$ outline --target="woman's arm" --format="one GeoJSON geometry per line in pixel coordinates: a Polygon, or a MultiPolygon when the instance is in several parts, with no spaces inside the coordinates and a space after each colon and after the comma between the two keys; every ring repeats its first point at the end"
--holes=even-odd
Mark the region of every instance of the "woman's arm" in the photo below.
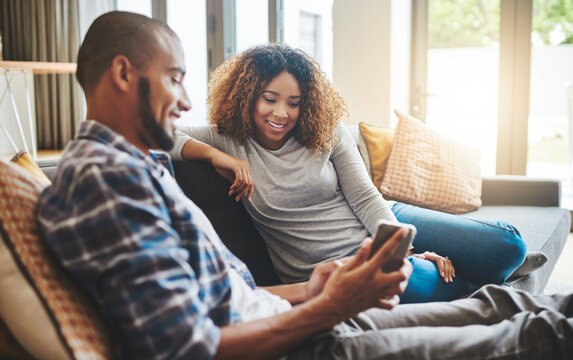
{"type": "Polygon", "coordinates": [[[229,191],[229,196],[234,196],[236,202],[246,195],[247,201],[251,199],[254,187],[254,182],[250,170],[248,162],[228,154],[202,141],[196,139],[195,136],[203,139],[213,144],[214,140],[211,132],[213,128],[207,127],[201,127],[199,128],[182,128],[176,132],[176,139],[174,148],[171,153],[172,157],[181,159],[187,161],[206,161],[212,164],[216,171],[231,183],[229,191]]]}
{"type": "Polygon", "coordinates": [[[381,219],[396,221],[395,217],[388,205],[372,182],[367,172],[354,140],[342,122],[337,128],[339,140],[332,151],[331,160],[336,170],[342,192],[356,215],[372,235],[377,231],[377,223],[381,219]]]}
{"type": "Polygon", "coordinates": [[[212,126],[184,126],[178,125],[174,135],[174,145],[170,152],[169,151],[170,155],[173,160],[186,160],[182,158],[182,150],[185,145],[188,141],[193,139],[210,146],[217,147],[215,143],[215,139],[212,130],[212,126]]]}
{"type": "MultiPolygon", "coordinates": [[[[372,235],[375,233],[377,223],[379,219],[397,220],[379,192],[373,184],[366,171],[354,140],[344,125],[342,123],[338,128],[339,143],[336,145],[331,158],[337,172],[342,192],[357,216],[366,227],[372,235]]],[[[417,257],[434,262],[445,282],[452,282],[455,275],[455,270],[451,261],[446,257],[437,254],[433,252],[428,252],[421,254],[411,254],[417,257]]]]}

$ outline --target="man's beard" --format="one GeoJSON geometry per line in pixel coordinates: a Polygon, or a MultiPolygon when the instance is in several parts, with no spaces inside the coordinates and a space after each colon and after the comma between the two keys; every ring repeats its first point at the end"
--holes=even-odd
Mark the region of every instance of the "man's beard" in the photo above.
{"type": "Polygon", "coordinates": [[[173,136],[168,133],[159,123],[153,114],[150,103],[150,83],[148,79],[144,77],[141,77],[138,82],[139,102],[139,112],[143,125],[147,129],[144,129],[144,139],[148,144],[147,145],[151,148],[158,148],[165,151],[171,150],[174,144],[173,136]]]}

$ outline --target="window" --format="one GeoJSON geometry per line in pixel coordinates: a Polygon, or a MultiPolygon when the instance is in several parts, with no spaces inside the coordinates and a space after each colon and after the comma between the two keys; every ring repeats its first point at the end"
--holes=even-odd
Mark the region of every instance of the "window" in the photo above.
{"type": "Polygon", "coordinates": [[[320,32],[321,28],[321,16],[316,14],[309,13],[304,11],[300,11],[299,16],[300,16],[299,35],[300,42],[298,47],[320,62],[322,53],[320,48],[321,44],[321,36],[320,32]]]}
{"type": "Polygon", "coordinates": [[[332,78],[333,57],[332,59],[333,47],[332,18],[332,12],[333,0],[290,0],[284,2],[284,17],[283,21],[284,25],[284,42],[293,47],[299,48],[313,57],[319,62],[321,69],[327,77],[332,78]]]}
{"type": "Polygon", "coordinates": [[[571,143],[573,123],[571,112],[573,74],[570,65],[573,61],[573,3],[550,0],[491,0],[456,2],[441,0],[414,0],[414,26],[424,30],[413,37],[414,59],[426,59],[413,68],[413,88],[411,112],[432,127],[477,147],[482,151],[482,171],[484,175],[499,174],[511,174],[562,179],[563,206],[573,208],[573,147],[571,143]]]}

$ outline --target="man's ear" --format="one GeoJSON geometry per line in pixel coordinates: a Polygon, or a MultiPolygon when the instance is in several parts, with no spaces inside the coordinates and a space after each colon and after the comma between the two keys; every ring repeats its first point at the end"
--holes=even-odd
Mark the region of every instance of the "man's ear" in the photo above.
{"type": "Polygon", "coordinates": [[[110,68],[112,83],[121,91],[128,91],[134,83],[135,79],[134,67],[126,56],[122,55],[118,55],[113,58],[110,68]]]}

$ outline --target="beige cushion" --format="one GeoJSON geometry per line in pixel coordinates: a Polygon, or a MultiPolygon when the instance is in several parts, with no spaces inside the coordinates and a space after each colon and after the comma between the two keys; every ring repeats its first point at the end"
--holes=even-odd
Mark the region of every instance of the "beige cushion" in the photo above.
{"type": "Polygon", "coordinates": [[[19,344],[0,318],[0,359],[4,359],[33,360],[32,356],[28,354],[20,344],[19,344]]]}
{"type": "Polygon", "coordinates": [[[481,207],[481,186],[482,182],[480,164],[480,152],[455,140],[442,135],[428,128],[420,121],[412,117],[396,111],[399,120],[397,125],[392,148],[383,180],[380,189],[385,198],[397,200],[423,207],[451,213],[465,213],[481,207]]]}
{"type": "Polygon", "coordinates": [[[387,164],[387,160],[389,156],[392,144],[392,140],[394,135],[394,129],[386,127],[376,126],[361,122],[359,125],[360,134],[365,143],[369,161],[367,165],[369,169],[372,181],[378,190],[379,189],[384,175],[387,164]]]}
{"type": "Polygon", "coordinates": [[[111,357],[110,348],[103,325],[89,302],[58,266],[39,236],[36,220],[36,208],[40,192],[46,185],[46,181],[41,181],[19,166],[0,160],[0,228],[2,236],[0,251],[0,315],[14,336],[23,347],[37,359],[106,359],[111,357]]]}
{"type": "Polygon", "coordinates": [[[70,355],[61,340],[40,298],[21,272],[4,242],[0,240],[0,290],[0,315],[12,333],[19,342],[30,354],[39,359],[71,359],[70,355]]]}

